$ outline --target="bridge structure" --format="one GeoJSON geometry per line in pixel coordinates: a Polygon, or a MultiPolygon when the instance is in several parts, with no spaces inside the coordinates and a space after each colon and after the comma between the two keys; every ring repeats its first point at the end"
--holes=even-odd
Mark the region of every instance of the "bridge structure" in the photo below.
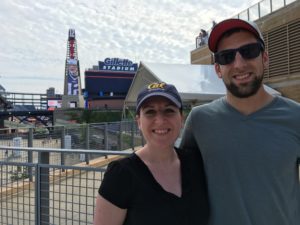
{"type": "Polygon", "coordinates": [[[30,124],[39,124],[43,126],[50,126],[54,124],[53,117],[53,111],[47,111],[47,94],[26,93],[6,92],[0,93],[0,128],[4,126],[4,121],[6,120],[17,123],[30,124]]]}
{"type": "Polygon", "coordinates": [[[35,110],[31,111],[6,111],[0,112],[0,124],[2,119],[3,123],[3,128],[4,126],[4,119],[7,119],[12,121],[16,121],[19,123],[28,123],[32,124],[32,123],[36,124],[38,123],[46,127],[54,125],[53,116],[53,111],[43,110],[35,110]]]}

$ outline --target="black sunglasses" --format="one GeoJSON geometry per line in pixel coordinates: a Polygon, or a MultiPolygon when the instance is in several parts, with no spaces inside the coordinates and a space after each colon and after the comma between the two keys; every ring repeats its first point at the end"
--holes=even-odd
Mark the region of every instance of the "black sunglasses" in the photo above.
{"type": "Polygon", "coordinates": [[[236,53],[239,52],[244,59],[253,59],[259,56],[260,52],[264,50],[264,46],[260,43],[252,43],[240,47],[236,49],[229,49],[218,52],[214,54],[215,62],[221,65],[226,65],[232,63],[235,59],[236,53]]]}

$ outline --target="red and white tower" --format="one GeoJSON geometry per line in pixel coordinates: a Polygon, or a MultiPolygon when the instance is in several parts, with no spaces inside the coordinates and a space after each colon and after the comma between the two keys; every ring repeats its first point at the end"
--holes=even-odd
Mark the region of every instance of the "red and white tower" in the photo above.
{"type": "Polygon", "coordinates": [[[74,108],[83,107],[84,105],[82,93],[81,89],[81,85],[80,70],[78,57],[77,44],[75,36],[75,30],[73,29],[69,29],[68,39],[67,44],[67,52],[65,64],[64,87],[64,94],[62,100],[62,107],[65,108],[74,108]]]}

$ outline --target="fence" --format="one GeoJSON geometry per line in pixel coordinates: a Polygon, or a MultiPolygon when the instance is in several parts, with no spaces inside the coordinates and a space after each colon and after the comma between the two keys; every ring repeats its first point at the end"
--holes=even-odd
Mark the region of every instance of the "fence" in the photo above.
{"type": "Polygon", "coordinates": [[[37,225],[80,224],[92,224],[95,205],[95,200],[107,163],[121,156],[130,154],[135,147],[142,145],[144,141],[134,121],[122,121],[124,122],[105,123],[48,127],[44,128],[38,128],[0,129],[0,225],[29,225],[33,224],[37,225]]]}
{"type": "Polygon", "coordinates": [[[38,153],[38,159],[36,163],[21,162],[0,161],[0,180],[1,184],[0,193],[0,224],[5,225],[13,225],[17,224],[24,225],[34,225],[92,224],[95,205],[95,198],[105,170],[105,166],[108,162],[121,156],[130,154],[132,151],[75,150],[67,149],[53,149],[0,146],[0,152],[8,151],[17,151],[27,152],[27,156],[33,153],[38,153]],[[52,154],[69,155],[71,150],[73,154],[77,154],[98,155],[87,165],[85,162],[77,165],[55,165],[50,163],[52,154]]]}
{"type": "MultiPolygon", "coordinates": [[[[142,136],[138,129],[135,121],[123,121],[121,122],[99,123],[78,125],[78,124],[63,126],[41,127],[31,128],[7,129],[0,129],[0,145],[4,146],[23,147],[46,148],[71,149],[72,149],[116,150],[133,149],[137,146],[143,145],[144,141],[142,136]]],[[[51,164],[66,165],[72,165],[84,161],[88,164],[90,160],[97,156],[90,154],[88,155],[83,153],[81,154],[68,154],[67,157],[63,154],[52,154],[50,160],[51,164]]],[[[0,160],[3,160],[11,162],[25,162],[34,163],[37,159],[37,153],[28,152],[5,150],[4,152],[0,152],[0,160]]]]}

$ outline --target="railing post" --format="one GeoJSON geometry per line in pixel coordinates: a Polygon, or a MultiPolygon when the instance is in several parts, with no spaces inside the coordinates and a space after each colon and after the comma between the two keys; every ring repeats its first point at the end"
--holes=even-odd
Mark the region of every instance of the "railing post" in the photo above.
{"type": "Polygon", "coordinates": [[[250,21],[250,17],[249,8],[247,10],[247,21],[250,21]]]}
{"type": "MultiPolygon", "coordinates": [[[[86,133],[85,137],[86,141],[86,149],[90,149],[89,142],[90,133],[89,124],[87,124],[86,127],[86,133]]],[[[83,154],[85,155],[85,159],[87,166],[89,163],[89,154],[87,153],[83,154]]]]}
{"type": "Polygon", "coordinates": [[[259,1],[258,4],[258,18],[261,18],[261,5],[259,1]]]}
{"type": "Polygon", "coordinates": [[[271,4],[273,4],[272,0],[270,0],[270,13],[274,12],[273,11],[273,5],[271,4]]]}
{"type": "Polygon", "coordinates": [[[122,120],[119,124],[119,136],[118,143],[119,141],[118,145],[119,149],[117,150],[122,150],[123,149],[123,145],[122,140],[123,140],[122,135],[122,120]]]}
{"type": "MultiPolygon", "coordinates": [[[[104,135],[103,133],[104,137],[104,149],[109,150],[108,147],[108,123],[106,123],[108,122],[104,123],[104,131],[103,129],[104,135]]],[[[108,157],[106,154],[105,156],[106,160],[108,157]]]]}
{"type": "Polygon", "coordinates": [[[108,123],[105,123],[104,126],[104,139],[105,149],[108,150],[108,123]]]}
{"type": "MultiPolygon", "coordinates": [[[[65,127],[63,126],[61,133],[61,149],[65,149],[65,127]]],[[[61,153],[60,157],[61,155],[61,165],[64,165],[65,164],[65,160],[64,153],[61,153]]]]}
{"type": "Polygon", "coordinates": [[[40,194],[40,168],[38,164],[36,164],[35,167],[35,174],[36,178],[35,183],[35,214],[35,225],[40,225],[40,194]]]}
{"type": "Polygon", "coordinates": [[[39,152],[38,155],[39,155],[38,159],[39,165],[39,171],[38,169],[39,174],[38,174],[40,179],[39,182],[39,188],[40,186],[39,193],[39,200],[40,204],[39,211],[40,224],[43,225],[49,225],[49,206],[50,208],[49,201],[50,203],[49,196],[49,168],[45,166],[44,166],[40,164],[44,164],[49,165],[49,152],[39,152]]]}
{"type": "MultiPolygon", "coordinates": [[[[33,147],[33,128],[29,128],[28,137],[28,147],[33,147]]],[[[28,151],[28,163],[32,163],[33,161],[33,153],[32,151],[28,151]]],[[[32,167],[28,167],[28,172],[29,180],[32,181],[33,181],[32,174],[32,167]]]]}
{"type": "Polygon", "coordinates": [[[134,128],[135,128],[134,124],[135,126],[134,121],[132,121],[131,124],[131,140],[132,150],[134,150],[135,146],[135,135],[134,128]]]}

